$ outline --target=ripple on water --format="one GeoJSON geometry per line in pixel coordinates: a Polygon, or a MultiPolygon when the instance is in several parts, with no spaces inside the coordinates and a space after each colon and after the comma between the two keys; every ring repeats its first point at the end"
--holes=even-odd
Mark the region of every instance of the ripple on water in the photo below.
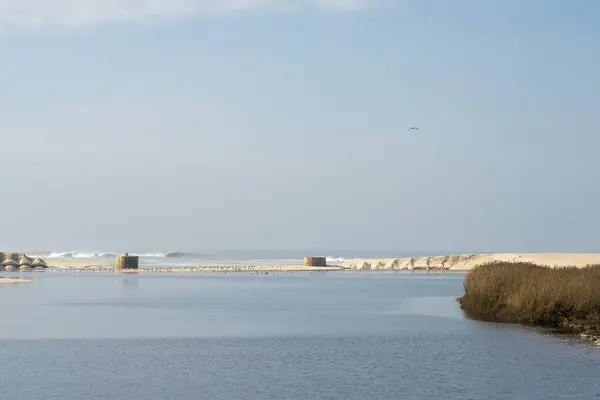
{"type": "Polygon", "coordinates": [[[0,364],[7,382],[2,389],[3,398],[25,400],[135,399],[144,400],[180,399],[311,400],[385,400],[394,399],[462,400],[469,399],[504,400],[590,399],[600,392],[600,350],[593,346],[519,326],[488,324],[463,319],[455,299],[462,293],[461,279],[430,279],[391,275],[381,279],[349,277],[344,274],[287,275],[283,277],[245,274],[232,276],[144,274],[128,275],[111,274],[92,276],[36,273],[18,273],[32,279],[33,283],[0,289],[0,303],[11,305],[3,309],[3,326],[0,332],[0,364]]]}

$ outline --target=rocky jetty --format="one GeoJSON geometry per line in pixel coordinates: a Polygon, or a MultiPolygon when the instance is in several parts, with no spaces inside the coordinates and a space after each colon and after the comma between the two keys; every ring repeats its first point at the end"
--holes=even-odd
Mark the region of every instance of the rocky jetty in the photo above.
{"type": "Polygon", "coordinates": [[[3,269],[9,271],[13,270],[17,268],[23,269],[34,268],[47,268],[47,265],[45,261],[39,257],[34,259],[22,253],[10,253],[0,252],[0,264],[3,269]]]}
{"type": "Polygon", "coordinates": [[[48,266],[46,262],[42,259],[38,257],[34,259],[31,265],[36,268],[47,268],[48,266]]]}
{"type": "Polygon", "coordinates": [[[399,269],[399,260],[397,259],[392,259],[386,264],[384,269],[392,270],[395,269],[399,269]]]}
{"type": "Polygon", "coordinates": [[[366,262],[363,262],[356,266],[356,269],[361,270],[371,270],[371,264],[370,264],[366,262]]]}
{"type": "MultiPolygon", "coordinates": [[[[4,258],[2,262],[2,266],[5,267],[18,267],[19,265],[19,255],[18,255],[14,253],[7,253],[4,258]]],[[[1,255],[3,253],[0,253],[0,258],[2,258],[1,255]]]]}
{"type": "Polygon", "coordinates": [[[21,254],[19,260],[19,266],[26,266],[31,267],[34,260],[24,254],[21,254]]]}

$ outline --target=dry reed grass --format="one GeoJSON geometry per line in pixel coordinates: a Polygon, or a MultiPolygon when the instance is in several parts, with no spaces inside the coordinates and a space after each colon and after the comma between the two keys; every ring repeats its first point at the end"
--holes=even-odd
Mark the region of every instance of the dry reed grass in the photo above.
{"type": "Polygon", "coordinates": [[[600,265],[591,265],[584,268],[570,267],[551,268],[523,262],[492,262],[477,267],[470,271],[465,278],[464,286],[465,294],[459,300],[461,307],[468,316],[475,319],[487,321],[547,325],[557,325],[575,321],[582,323],[600,320],[600,265]]]}

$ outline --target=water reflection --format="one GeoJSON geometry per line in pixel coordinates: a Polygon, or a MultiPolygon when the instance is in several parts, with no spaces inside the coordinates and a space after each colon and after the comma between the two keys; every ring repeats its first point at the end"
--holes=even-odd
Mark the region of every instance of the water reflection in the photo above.
{"type": "Polygon", "coordinates": [[[462,312],[454,296],[442,297],[426,297],[410,298],[403,300],[399,308],[391,313],[405,315],[418,315],[436,317],[458,319],[464,319],[463,312],[462,312]]]}
{"type": "Polygon", "coordinates": [[[136,292],[138,288],[138,283],[139,281],[137,277],[127,277],[129,278],[125,278],[117,279],[116,283],[120,293],[125,294],[131,294],[136,292]]]}

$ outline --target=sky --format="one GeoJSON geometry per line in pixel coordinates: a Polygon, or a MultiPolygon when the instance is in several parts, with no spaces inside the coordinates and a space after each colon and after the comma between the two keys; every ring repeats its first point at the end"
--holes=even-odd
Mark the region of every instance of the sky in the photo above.
{"type": "Polygon", "coordinates": [[[595,0],[505,0],[501,2],[414,0],[0,0],[0,133],[2,140],[0,209],[4,209],[1,250],[198,251],[245,249],[433,252],[536,251],[600,252],[599,178],[600,120],[600,3],[595,0]]]}

